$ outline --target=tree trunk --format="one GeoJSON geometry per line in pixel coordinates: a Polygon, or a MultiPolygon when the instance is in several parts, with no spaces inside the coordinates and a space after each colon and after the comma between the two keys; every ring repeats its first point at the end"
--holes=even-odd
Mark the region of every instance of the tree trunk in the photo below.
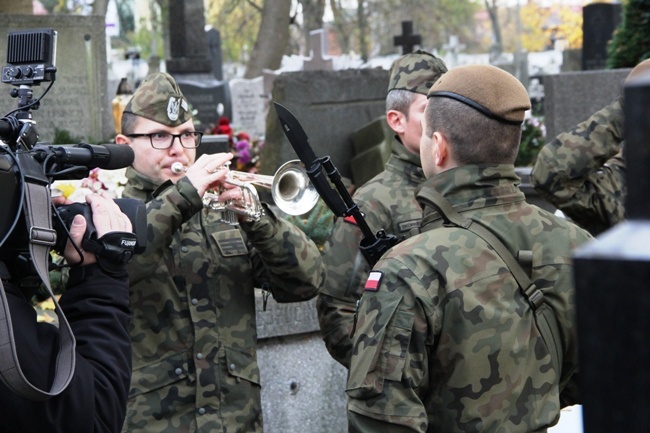
{"type": "MultiPolygon", "coordinates": [[[[303,21],[304,25],[303,30],[303,35],[305,39],[307,47],[307,51],[309,52],[310,31],[317,30],[323,28],[323,18],[325,7],[325,0],[300,0],[300,4],[302,5],[303,15],[303,21]]],[[[308,55],[308,52],[304,55],[308,55]]]]}
{"type": "Polygon", "coordinates": [[[364,62],[368,61],[369,57],[369,52],[367,39],[365,35],[369,34],[368,22],[366,18],[366,14],[364,5],[365,1],[359,0],[357,10],[358,27],[359,35],[359,48],[361,57],[364,62]]]}
{"type": "Polygon", "coordinates": [[[108,0],[94,0],[92,8],[92,11],[93,15],[99,15],[106,16],[108,5],[108,0]]]}
{"type": "Polygon", "coordinates": [[[260,26],[256,41],[246,68],[244,78],[254,78],[262,75],[263,69],[270,69],[274,70],[280,68],[283,53],[289,38],[289,31],[291,4],[291,0],[265,0],[262,11],[262,17],[260,26]]]}
{"type": "Polygon", "coordinates": [[[32,0],[0,0],[0,13],[7,14],[22,14],[33,15],[33,9],[32,0]]]}
{"type": "Polygon", "coordinates": [[[490,49],[490,60],[493,61],[497,59],[501,54],[503,50],[503,47],[501,31],[498,14],[497,0],[485,0],[485,4],[492,24],[493,30],[493,38],[494,38],[492,46],[490,49]]]}

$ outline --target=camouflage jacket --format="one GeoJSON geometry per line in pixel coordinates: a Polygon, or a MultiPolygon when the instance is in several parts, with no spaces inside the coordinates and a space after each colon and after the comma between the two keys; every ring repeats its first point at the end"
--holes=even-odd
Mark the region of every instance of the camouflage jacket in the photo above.
{"type": "Polygon", "coordinates": [[[568,217],[595,235],[599,234],[621,221],[625,217],[624,204],[626,192],[625,163],[621,152],[624,142],[623,119],[623,110],[620,102],[616,100],[593,115],[570,131],[559,134],[556,138],[541,149],[531,174],[531,181],[535,189],[546,199],[557,207],[568,217]]]}
{"type": "MultiPolygon", "coordinates": [[[[327,275],[318,297],[317,308],[321,331],[326,347],[333,358],[348,368],[352,348],[350,336],[356,303],[360,296],[370,268],[367,262],[360,252],[359,245],[363,236],[361,231],[351,218],[338,218],[332,233],[323,253],[327,275]]],[[[374,231],[381,229],[400,238],[408,237],[410,229],[418,228],[422,215],[422,209],[415,199],[415,188],[425,179],[418,156],[408,151],[396,138],[393,143],[392,154],[385,166],[384,170],[357,190],[352,198],[363,213],[370,228],[374,231]]]]}
{"type": "Polygon", "coordinates": [[[202,202],[192,184],[185,177],[174,185],[169,181],[153,192],[155,185],[129,167],[127,174],[129,181],[123,195],[147,201],[148,243],[146,252],[133,258],[129,269],[133,315],[130,331],[133,345],[133,373],[124,432],[134,433],[147,432],[262,432],[262,418],[259,369],[256,360],[256,321],[254,288],[267,287],[278,302],[304,301],[314,297],[324,277],[324,269],[319,250],[301,231],[273,215],[271,211],[258,222],[232,226],[219,222],[216,213],[203,209],[202,202]]]}
{"type": "MultiPolygon", "coordinates": [[[[504,262],[484,240],[466,229],[445,225],[433,213],[433,228],[410,238],[392,248],[375,266],[366,283],[361,301],[348,382],[348,418],[351,432],[535,432],[555,424],[560,416],[559,372],[535,324],[534,313],[504,262]]],[[[425,198],[429,188],[438,191],[463,215],[487,227],[504,242],[509,251],[533,250],[532,279],[543,292],[558,321],[563,358],[562,371],[571,371],[577,364],[577,343],[574,332],[574,295],[571,254],[573,249],[591,238],[590,234],[568,221],[527,203],[518,185],[519,181],[511,165],[462,166],[443,172],[426,181],[417,195],[425,198]]],[[[434,211],[426,207],[427,220],[434,211]]]]}

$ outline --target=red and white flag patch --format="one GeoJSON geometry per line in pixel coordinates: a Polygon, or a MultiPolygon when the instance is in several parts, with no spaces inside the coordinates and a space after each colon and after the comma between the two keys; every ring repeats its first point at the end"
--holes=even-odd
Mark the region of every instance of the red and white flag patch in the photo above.
{"type": "Polygon", "coordinates": [[[365,284],[364,289],[366,291],[371,291],[376,292],[379,288],[383,275],[382,271],[371,271],[365,284]]]}

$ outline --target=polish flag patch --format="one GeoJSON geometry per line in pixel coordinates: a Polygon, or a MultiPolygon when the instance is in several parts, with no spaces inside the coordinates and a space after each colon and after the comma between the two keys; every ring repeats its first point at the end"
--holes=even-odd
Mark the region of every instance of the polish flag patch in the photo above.
{"type": "Polygon", "coordinates": [[[366,291],[371,291],[376,292],[379,288],[383,274],[381,271],[371,271],[365,284],[364,289],[366,291]]]}

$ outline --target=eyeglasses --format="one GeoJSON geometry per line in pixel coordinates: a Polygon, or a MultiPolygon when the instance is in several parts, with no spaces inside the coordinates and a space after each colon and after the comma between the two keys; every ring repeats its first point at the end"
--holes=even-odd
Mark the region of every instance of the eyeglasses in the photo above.
{"type": "Polygon", "coordinates": [[[182,147],[187,148],[197,148],[200,144],[203,133],[194,131],[189,131],[178,134],[173,134],[165,132],[143,133],[139,133],[127,134],[127,137],[135,138],[142,137],[149,137],[152,148],[163,150],[170,148],[173,145],[174,139],[178,139],[182,147]]]}

